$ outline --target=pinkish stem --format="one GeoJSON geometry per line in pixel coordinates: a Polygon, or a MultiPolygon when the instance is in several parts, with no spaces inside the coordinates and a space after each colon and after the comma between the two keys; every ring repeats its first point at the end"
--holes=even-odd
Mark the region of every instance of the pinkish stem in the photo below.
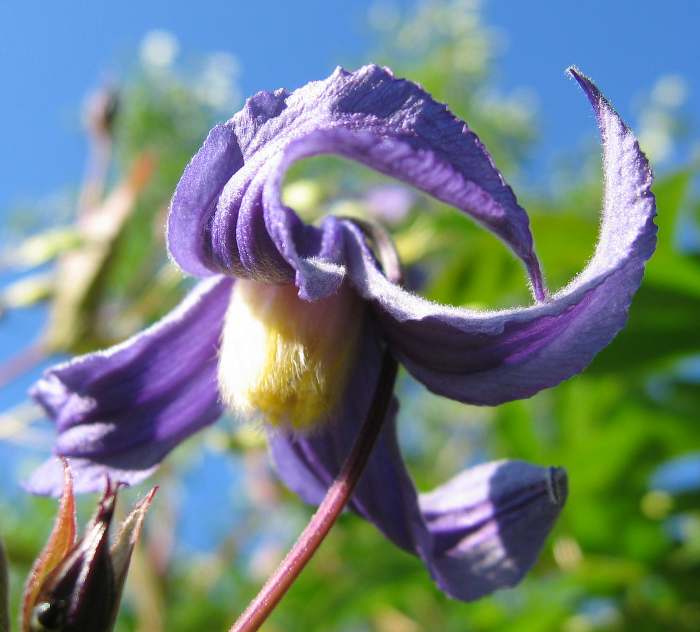
{"type": "Polygon", "coordinates": [[[352,449],[340,473],[328,490],[326,495],[308,524],[292,548],[273,574],[267,581],[258,594],[231,628],[229,632],[255,632],[263,624],[317,550],[349,501],[367,463],[372,450],[379,435],[390,404],[397,372],[397,364],[390,352],[386,351],[383,358],[380,377],[369,412],[359,432],[352,449]]]}

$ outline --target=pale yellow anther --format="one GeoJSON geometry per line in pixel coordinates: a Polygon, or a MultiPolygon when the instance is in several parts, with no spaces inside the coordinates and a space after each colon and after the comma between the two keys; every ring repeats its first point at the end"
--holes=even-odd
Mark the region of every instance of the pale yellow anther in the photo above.
{"type": "Polygon", "coordinates": [[[363,303],[351,289],[344,287],[336,294],[320,301],[308,302],[300,299],[294,285],[278,285],[242,280],[235,284],[222,335],[218,376],[221,396],[225,404],[237,415],[244,418],[259,418],[271,424],[300,429],[308,429],[321,422],[336,405],[344,389],[355,354],[363,316],[363,303]]]}

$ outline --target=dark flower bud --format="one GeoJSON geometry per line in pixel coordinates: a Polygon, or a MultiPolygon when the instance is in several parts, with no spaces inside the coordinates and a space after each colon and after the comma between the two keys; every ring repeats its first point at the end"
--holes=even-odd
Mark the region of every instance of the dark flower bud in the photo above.
{"type": "Polygon", "coordinates": [[[47,545],[35,564],[25,589],[22,632],[106,632],[112,628],[118,610],[122,589],[133,547],[138,538],[142,522],[155,490],[139,503],[123,524],[114,544],[110,548],[109,531],[114,512],[119,484],[112,486],[109,480],[103,497],[82,538],[76,540],[75,525],[75,509],[70,471],[66,462],[64,492],[54,528],[47,545]]]}
{"type": "Polygon", "coordinates": [[[116,493],[109,485],[95,517],[82,539],[78,541],[61,562],[51,572],[43,582],[33,609],[30,629],[34,632],[49,630],[97,632],[105,630],[109,624],[115,604],[115,583],[108,543],[109,528],[113,515],[116,493]]]}

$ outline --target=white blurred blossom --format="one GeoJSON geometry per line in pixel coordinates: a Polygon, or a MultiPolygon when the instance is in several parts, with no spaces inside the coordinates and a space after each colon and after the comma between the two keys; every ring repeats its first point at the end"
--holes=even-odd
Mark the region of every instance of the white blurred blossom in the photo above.
{"type": "Polygon", "coordinates": [[[148,68],[157,69],[165,69],[172,66],[179,51],[179,44],[174,34],[164,30],[154,30],[147,33],[143,38],[140,49],[140,57],[143,65],[148,68]]]}
{"type": "Polygon", "coordinates": [[[653,162],[657,164],[661,163],[672,157],[682,124],[680,110],[687,100],[687,85],[684,79],[677,75],[667,75],[659,78],[652,89],[647,104],[640,117],[639,143],[653,162]]]}
{"type": "Polygon", "coordinates": [[[660,105],[670,108],[676,108],[681,106],[686,102],[688,90],[686,80],[682,77],[678,75],[668,75],[660,78],[656,83],[652,91],[652,99],[660,105]]]}
{"type": "Polygon", "coordinates": [[[206,104],[217,109],[230,109],[237,105],[241,97],[237,84],[240,73],[240,65],[236,57],[228,53],[221,52],[210,55],[205,62],[196,87],[197,96],[206,104]]]}

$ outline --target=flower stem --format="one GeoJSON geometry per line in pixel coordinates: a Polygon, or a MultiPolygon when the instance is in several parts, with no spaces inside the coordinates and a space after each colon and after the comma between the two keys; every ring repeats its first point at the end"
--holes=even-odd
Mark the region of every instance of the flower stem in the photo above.
{"type": "Polygon", "coordinates": [[[390,404],[397,372],[397,363],[389,351],[384,351],[380,376],[368,414],[360,430],[350,453],[339,474],[308,524],[284,559],[262,588],[256,597],[230,629],[230,632],[253,632],[259,629],[288,590],[319,547],[350,499],[354,489],[359,480],[380,432],[390,404]]]}

